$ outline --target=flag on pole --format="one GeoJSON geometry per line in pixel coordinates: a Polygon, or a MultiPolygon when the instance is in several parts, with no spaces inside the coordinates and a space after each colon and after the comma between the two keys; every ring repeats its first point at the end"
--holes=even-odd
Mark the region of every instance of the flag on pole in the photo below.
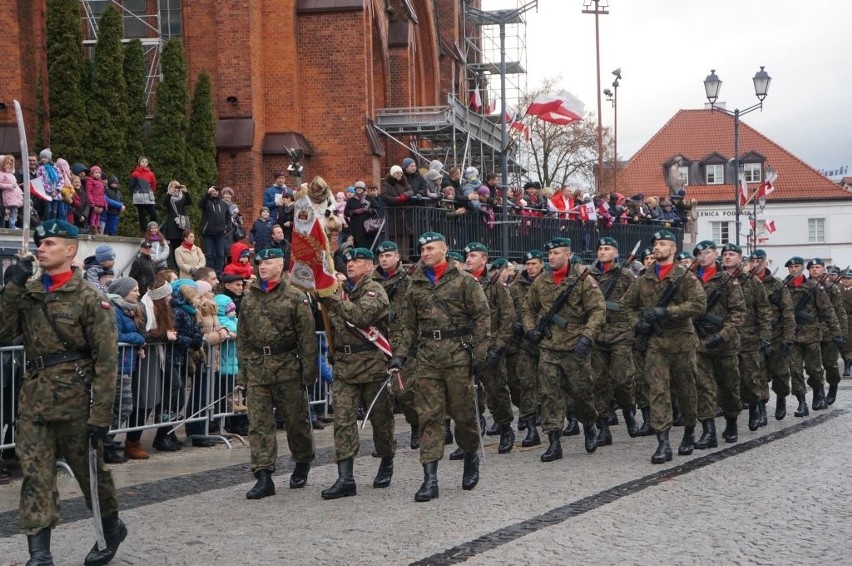
{"type": "Polygon", "coordinates": [[[739,181],[740,188],[739,191],[739,205],[742,209],[749,201],[748,196],[748,187],[746,182],[743,176],[740,176],[739,181]]]}
{"type": "Polygon", "coordinates": [[[489,99],[486,114],[489,115],[493,114],[496,110],[496,102],[497,104],[496,98],[493,93],[489,92],[489,99]]]}
{"type": "Polygon", "coordinates": [[[582,120],[582,116],[584,111],[584,104],[572,94],[564,90],[552,95],[543,93],[536,96],[527,109],[526,115],[530,115],[535,116],[544,121],[560,125],[567,125],[575,121],[582,120]]]}
{"type": "Polygon", "coordinates": [[[765,198],[772,193],[775,189],[774,182],[777,178],[777,174],[774,170],[770,169],[766,172],[766,177],[763,183],[759,187],[755,198],[765,198]]]}
{"type": "Polygon", "coordinates": [[[306,193],[294,203],[294,223],[291,244],[291,258],[290,283],[303,290],[315,292],[320,296],[329,296],[335,292],[338,286],[328,238],[324,227],[325,217],[318,217],[306,193]]]}
{"type": "Polygon", "coordinates": [[[44,184],[43,179],[36,177],[30,179],[30,194],[37,197],[42,200],[49,202],[53,200],[52,197],[47,194],[44,184]]]}
{"type": "Polygon", "coordinates": [[[471,94],[470,103],[474,110],[479,111],[482,106],[482,101],[478,84],[471,94]]]}
{"type": "Polygon", "coordinates": [[[777,231],[776,222],[773,220],[770,221],[764,221],[764,228],[767,233],[771,234],[777,231]]]}

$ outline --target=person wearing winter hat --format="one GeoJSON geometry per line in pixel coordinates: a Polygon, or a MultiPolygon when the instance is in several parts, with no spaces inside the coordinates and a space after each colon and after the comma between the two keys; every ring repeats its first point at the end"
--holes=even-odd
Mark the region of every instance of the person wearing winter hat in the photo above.
{"type": "Polygon", "coordinates": [[[148,222],[152,220],[157,220],[157,215],[154,197],[157,183],[156,176],[150,168],[148,158],[142,155],[138,160],[137,165],[130,177],[129,190],[132,196],[132,201],[138,212],[139,229],[141,233],[144,233],[148,222]]]}
{"type": "Polygon", "coordinates": [[[465,169],[463,180],[461,187],[461,194],[466,206],[473,211],[483,212],[482,203],[479,199],[478,189],[483,185],[479,179],[479,172],[477,168],[470,166],[465,169]]]}
{"type": "Polygon", "coordinates": [[[59,196],[63,185],[61,176],[52,161],[53,157],[52,151],[48,148],[44,148],[39,154],[39,165],[36,171],[36,176],[43,183],[44,191],[52,200],[44,202],[44,214],[41,220],[49,220],[57,218],[58,210],[59,196]]]}
{"type": "Polygon", "coordinates": [[[160,230],[159,224],[155,221],[152,221],[147,224],[145,234],[143,239],[151,244],[151,256],[157,269],[165,269],[167,266],[167,261],[170,254],[170,247],[168,241],[160,230]]]}
{"type": "Polygon", "coordinates": [[[5,156],[0,156],[0,191],[2,191],[2,204],[5,208],[8,214],[8,228],[13,229],[17,229],[18,212],[23,206],[23,192],[17,181],[15,174],[15,159],[13,155],[7,155],[5,156]]]}
{"type": "Polygon", "coordinates": [[[117,234],[120,214],[125,211],[125,207],[120,189],[118,177],[111,175],[108,179],[105,191],[106,210],[101,215],[101,230],[103,234],[113,236],[117,234]]]}
{"type": "Polygon", "coordinates": [[[84,278],[97,289],[106,294],[107,290],[99,282],[105,270],[110,269],[114,266],[116,254],[113,248],[105,243],[96,248],[94,255],[86,257],[84,261],[84,270],[85,268],[84,278]]]}
{"type": "Polygon", "coordinates": [[[428,185],[426,179],[422,176],[418,170],[415,160],[407,157],[402,160],[402,166],[404,177],[413,193],[412,198],[414,199],[411,204],[418,206],[424,206],[428,204],[427,199],[428,185]]]}

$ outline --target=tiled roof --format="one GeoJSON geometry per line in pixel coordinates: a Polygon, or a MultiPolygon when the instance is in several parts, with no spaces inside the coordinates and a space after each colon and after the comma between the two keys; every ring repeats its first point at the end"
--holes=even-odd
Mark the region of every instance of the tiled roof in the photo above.
{"type": "MultiPolygon", "coordinates": [[[[733,158],[733,115],[707,109],[679,110],[629,161],[619,176],[619,191],[627,196],[641,192],[648,196],[668,196],[668,189],[665,181],[663,165],[677,155],[681,155],[691,161],[698,161],[716,152],[729,158],[733,158]]],[[[740,120],[740,158],[751,151],[766,157],[765,164],[776,170],[778,176],[774,184],[775,190],[767,199],[773,201],[794,201],[852,199],[852,195],[789,152],[740,120]]],[[[732,183],[720,185],[687,185],[687,199],[697,199],[702,203],[733,202],[734,188],[732,183]]],[[[749,184],[750,191],[755,189],[759,184],[749,184]]]]}

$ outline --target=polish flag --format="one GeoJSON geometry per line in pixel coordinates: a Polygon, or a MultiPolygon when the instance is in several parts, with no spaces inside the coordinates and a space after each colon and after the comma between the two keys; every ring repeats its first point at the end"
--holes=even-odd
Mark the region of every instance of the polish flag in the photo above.
{"type": "Polygon", "coordinates": [[[581,220],[585,222],[592,220],[597,220],[597,213],[594,207],[593,201],[579,205],[579,211],[581,220]]]}
{"type": "Polygon", "coordinates": [[[741,176],[739,180],[740,187],[739,194],[739,206],[742,207],[746,205],[749,200],[748,197],[748,188],[746,183],[744,177],[741,176]]]}
{"type": "Polygon", "coordinates": [[[755,198],[764,198],[771,194],[775,189],[774,182],[777,178],[777,174],[774,170],[770,169],[767,173],[764,181],[759,187],[755,198]]]}
{"type": "Polygon", "coordinates": [[[477,85],[472,93],[471,92],[470,105],[475,109],[473,110],[479,111],[482,106],[482,101],[478,85],[477,85]]]}
{"type": "Polygon", "coordinates": [[[757,239],[759,243],[764,243],[770,239],[767,237],[761,237],[757,239]]]}
{"type": "Polygon", "coordinates": [[[763,223],[764,228],[767,233],[771,234],[777,231],[777,227],[775,222],[776,221],[773,220],[769,221],[764,221],[764,225],[763,223]]]}
{"type": "Polygon", "coordinates": [[[584,104],[572,94],[563,90],[554,95],[546,94],[539,94],[532,102],[527,109],[526,114],[536,116],[540,119],[548,122],[560,125],[566,125],[578,120],[582,120],[582,116],[584,111],[584,104]]]}
{"type": "Polygon", "coordinates": [[[37,197],[43,201],[51,202],[54,199],[49,195],[48,195],[44,185],[43,179],[36,177],[30,179],[30,194],[37,197]]]}
{"type": "Polygon", "coordinates": [[[486,114],[489,115],[493,114],[496,110],[496,98],[493,94],[489,92],[489,101],[487,109],[486,114]]]}

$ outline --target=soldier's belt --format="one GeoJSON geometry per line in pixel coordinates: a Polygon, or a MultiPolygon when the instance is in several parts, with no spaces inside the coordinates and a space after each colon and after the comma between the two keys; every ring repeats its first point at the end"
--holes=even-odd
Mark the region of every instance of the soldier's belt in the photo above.
{"type": "Polygon", "coordinates": [[[424,338],[430,338],[434,340],[439,340],[468,336],[472,334],[472,330],[467,327],[462,328],[450,329],[421,330],[420,336],[424,338]]]}
{"type": "Polygon", "coordinates": [[[25,368],[28,371],[33,371],[40,370],[63,363],[83,359],[87,359],[91,357],[91,352],[87,350],[74,350],[53,354],[49,354],[29,359],[26,361],[25,368]]]}
{"type": "Polygon", "coordinates": [[[273,346],[263,346],[255,349],[255,352],[263,356],[268,356],[279,355],[291,352],[297,348],[298,344],[294,342],[273,346]]]}
{"type": "Polygon", "coordinates": [[[349,354],[369,351],[378,349],[371,343],[359,343],[361,344],[347,345],[335,345],[334,351],[340,353],[349,354]]]}

